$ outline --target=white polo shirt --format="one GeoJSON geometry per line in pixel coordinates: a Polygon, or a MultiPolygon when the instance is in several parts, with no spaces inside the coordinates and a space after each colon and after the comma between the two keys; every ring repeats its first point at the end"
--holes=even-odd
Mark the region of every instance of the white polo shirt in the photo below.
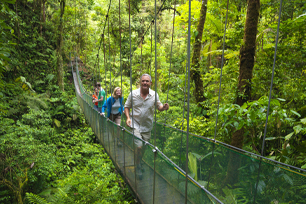
{"type": "MultiPolygon", "coordinates": [[[[140,92],[140,87],[139,89],[132,91],[132,97],[130,93],[124,106],[125,108],[129,108],[131,111],[132,105],[132,101],[131,101],[133,98],[133,109],[130,113],[131,122],[131,126],[137,129],[142,133],[143,132],[149,132],[151,131],[153,127],[155,99],[155,91],[149,89],[149,93],[145,100],[141,97],[140,92]],[[132,119],[132,115],[133,113],[133,117],[132,119]]],[[[160,102],[158,94],[157,93],[156,108],[157,108],[163,104],[160,102]]]]}

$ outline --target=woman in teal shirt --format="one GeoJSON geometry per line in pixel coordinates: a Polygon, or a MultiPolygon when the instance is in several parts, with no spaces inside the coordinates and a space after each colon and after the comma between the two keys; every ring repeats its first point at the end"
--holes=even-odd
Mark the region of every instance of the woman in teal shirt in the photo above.
{"type": "Polygon", "coordinates": [[[105,109],[107,109],[107,117],[118,125],[120,125],[121,121],[121,117],[122,113],[124,110],[124,108],[122,104],[123,102],[122,92],[120,87],[116,87],[113,92],[112,96],[111,96],[108,98],[107,99],[102,107],[102,111],[101,115],[105,115],[105,109]]]}

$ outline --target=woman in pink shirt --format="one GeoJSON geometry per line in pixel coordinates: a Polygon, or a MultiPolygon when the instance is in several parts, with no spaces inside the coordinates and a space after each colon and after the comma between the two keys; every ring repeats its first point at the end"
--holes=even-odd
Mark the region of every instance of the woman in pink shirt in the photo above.
{"type": "Polygon", "coordinates": [[[94,108],[97,112],[98,110],[98,101],[97,103],[98,99],[98,89],[96,86],[94,89],[94,94],[92,96],[92,101],[94,104],[94,108]]]}

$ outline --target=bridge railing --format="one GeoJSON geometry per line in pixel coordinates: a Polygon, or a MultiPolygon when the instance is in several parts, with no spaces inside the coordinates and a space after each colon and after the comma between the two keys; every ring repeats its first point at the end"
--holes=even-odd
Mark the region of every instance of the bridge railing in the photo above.
{"type": "MultiPolygon", "coordinates": [[[[236,148],[226,144],[196,135],[189,135],[189,161],[188,166],[185,165],[186,143],[186,132],[164,124],[154,123],[154,128],[156,128],[156,145],[159,149],[148,143],[143,160],[153,170],[155,158],[155,172],[165,178],[177,192],[178,191],[184,196],[185,186],[184,184],[185,178],[184,174],[187,169],[189,173],[188,188],[188,201],[194,203],[200,203],[219,202],[213,195],[225,203],[239,202],[250,203],[303,203],[306,198],[306,178],[305,171],[295,167],[271,160],[249,152],[236,148]]],[[[134,137],[127,127],[119,127],[107,120],[103,117],[99,117],[96,111],[94,111],[91,96],[85,92],[78,73],[78,82],[82,95],[82,97],[77,94],[78,101],[99,139],[114,161],[124,161],[124,164],[117,164],[137,193],[137,179],[135,179],[135,171],[128,168],[129,164],[133,164],[134,160],[133,156],[124,155],[123,159],[119,159],[116,150],[117,147],[113,141],[118,141],[113,135],[119,135],[119,140],[124,142],[123,146],[127,152],[133,150],[133,139],[139,139],[134,137]]]]}
{"type": "MultiPolygon", "coordinates": [[[[100,142],[113,161],[113,162],[119,170],[142,203],[152,203],[154,197],[155,203],[183,203],[185,199],[185,183],[186,181],[185,172],[157,148],[151,144],[136,137],[127,129],[117,125],[106,118],[99,115],[97,111],[93,109],[92,100],[90,95],[82,91],[83,89],[79,76],[77,76],[75,80],[76,94],[78,102],[84,114],[86,119],[100,142]],[[142,161],[145,165],[145,172],[142,179],[140,180],[136,177],[135,166],[135,161],[134,140],[139,140],[145,144],[145,149],[142,161]],[[80,91],[76,90],[78,86],[80,91]]],[[[222,203],[213,195],[191,177],[188,176],[187,193],[187,197],[188,203],[222,203]]],[[[77,68],[75,73],[78,73],[77,68]]]]}

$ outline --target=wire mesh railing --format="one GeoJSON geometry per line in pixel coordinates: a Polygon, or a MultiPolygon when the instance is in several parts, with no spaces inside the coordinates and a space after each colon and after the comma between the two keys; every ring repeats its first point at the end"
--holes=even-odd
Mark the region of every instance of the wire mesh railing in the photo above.
{"type": "MultiPolygon", "coordinates": [[[[155,203],[184,203],[185,197],[185,174],[183,170],[169,159],[169,158],[158,149],[151,144],[133,136],[133,134],[125,128],[117,125],[106,118],[99,115],[97,111],[93,109],[92,100],[91,96],[83,91],[84,90],[79,76],[77,66],[76,67],[76,73],[73,72],[76,91],[77,100],[84,114],[86,119],[100,142],[113,161],[115,165],[120,171],[139,199],[141,203],[152,203],[153,199],[153,188],[155,188],[154,199],[155,203]],[[139,140],[146,144],[142,161],[144,168],[143,178],[141,179],[136,178],[134,162],[134,156],[135,152],[133,148],[133,144],[134,140],[139,140]],[[155,158],[155,173],[158,175],[155,179],[155,185],[153,185],[153,176],[154,156],[155,158]]],[[[222,203],[213,195],[191,177],[189,177],[188,184],[188,203],[222,203]]]]}
{"type": "Polygon", "coordinates": [[[152,203],[153,189],[155,186],[155,203],[183,203],[185,195],[185,172],[188,168],[189,178],[187,187],[188,203],[304,203],[306,198],[306,178],[305,171],[301,169],[265,158],[261,156],[233,147],[229,145],[193,134],[189,134],[188,166],[185,163],[186,159],[184,154],[180,154],[180,152],[186,152],[186,132],[164,124],[154,123],[154,128],[156,128],[156,147],[146,141],[146,149],[142,160],[145,164],[146,168],[146,174],[143,180],[139,181],[135,178],[133,139],[140,140],[132,134],[127,127],[118,126],[104,117],[99,116],[98,112],[94,110],[91,96],[86,93],[79,76],[77,64],[76,65],[76,77],[75,82],[77,99],[88,121],[99,140],[129,184],[143,203],[152,203]],[[153,187],[153,162],[155,156],[155,170],[158,176],[153,187]],[[144,190],[144,186],[148,187],[144,190]]]}

